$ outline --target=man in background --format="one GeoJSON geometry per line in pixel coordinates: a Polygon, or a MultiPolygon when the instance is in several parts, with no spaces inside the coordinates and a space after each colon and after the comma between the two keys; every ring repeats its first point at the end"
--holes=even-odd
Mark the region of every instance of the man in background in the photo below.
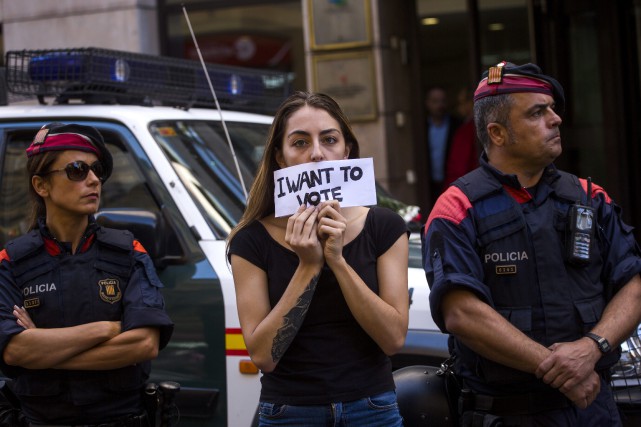
{"type": "Polygon", "coordinates": [[[478,167],[480,154],[479,145],[476,136],[473,113],[473,97],[474,89],[467,87],[460,89],[457,98],[457,111],[463,121],[461,125],[457,128],[453,136],[451,145],[445,166],[445,176],[442,191],[445,191],[447,187],[458,178],[473,170],[478,167]]]}
{"type": "Polygon", "coordinates": [[[431,193],[435,199],[441,193],[445,177],[445,164],[449,153],[453,135],[460,123],[459,119],[448,114],[448,103],[447,94],[444,88],[439,86],[433,86],[426,91],[425,104],[427,115],[427,128],[428,152],[431,193]]]}

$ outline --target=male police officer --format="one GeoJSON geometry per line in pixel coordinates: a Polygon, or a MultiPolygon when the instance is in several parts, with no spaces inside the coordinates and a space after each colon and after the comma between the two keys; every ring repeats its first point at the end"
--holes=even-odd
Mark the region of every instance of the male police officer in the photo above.
{"type": "Polygon", "coordinates": [[[641,258],[630,228],[621,221],[619,209],[601,187],[556,169],[552,163],[561,153],[560,114],[565,104],[562,86],[532,63],[519,66],[503,62],[485,72],[475,92],[475,124],[484,149],[479,168],[455,182],[438,200],[427,222],[424,237],[424,265],[431,288],[430,302],[433,318],[443,331],[450,333],[450,351],[455,357],[454,370],[470,391],[461,400],[463,425],[473,425],[499,417],[505,425],[614,426],[622,424],[608,382],[609,368],[619,359],[619,346],[641,320],[641,258]]]}

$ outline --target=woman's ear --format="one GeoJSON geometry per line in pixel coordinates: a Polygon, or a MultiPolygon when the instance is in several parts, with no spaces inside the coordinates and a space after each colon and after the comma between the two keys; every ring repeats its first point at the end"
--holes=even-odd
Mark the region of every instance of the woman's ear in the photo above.
{"type": "Polygon", "coordinates": [[[350,144],[346,144],[345,147],[344,159],[348,159],[350,154],[352,145],[350,144]]]}
{"type": "Polygon", "coordinates": [[[31,179],[31,183],[35,191],[40,197],[44,198],[49,195],[49,184],[44,178],[40,176],[34,175],[31,179]]]}

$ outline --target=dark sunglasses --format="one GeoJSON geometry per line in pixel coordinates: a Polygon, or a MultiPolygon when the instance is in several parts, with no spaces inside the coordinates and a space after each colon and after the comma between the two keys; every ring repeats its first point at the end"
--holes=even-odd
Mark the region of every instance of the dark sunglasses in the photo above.
{"type": "Polygon", "coordinates": [[[62,169],[51,170],[38,175],[43,176],[57,172],[65,172],[68,179],[72,181],[84,181],[87,177],[90,170],[94,173],[99,180],[103,182],[104,172],[104,167],[101,162],[97,161],[90,165],[82,161],[75,161],[68,164],[62,169]]]}

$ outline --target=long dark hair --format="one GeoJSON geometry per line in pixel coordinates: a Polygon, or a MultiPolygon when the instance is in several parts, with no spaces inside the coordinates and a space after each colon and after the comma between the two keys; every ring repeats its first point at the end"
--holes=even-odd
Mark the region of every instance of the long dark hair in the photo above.
{"type": "Polygon", "coordinates": [[[350,148],[349,158],[360,158],[359,145],[348,119],[336,101],[329,96],[321,93],[314,93],[299,91],[288,97],[281,105],[276,113],[267,138],[266,144],[256,177],[250,190],[245,211],[237,226],[230,233],[227,240],[227,250],[229,250],[229,244],[237,232],[255,220],[261,219],[274,212],[275,208],[273,199],[274,189],[273,173],[280,168],[276,162],[276,151],[282,149],[285,131],[289,118],[298,110],[305,106],[321,109],[325,111],[338,122],[346,143],[350,148]]]}
{"type": "MultiPolygon", "coordinates": [[[[31,210],[29,216],[29,231],[33,229],[37,228],[37,218],[46,216],[46,209],[44,201],[36,192],[32,184],[32,177],[38,175],[42,174],[50,170],[52,166],[60,155],[61,151],[49,151],[28,158],[27,162],[28,182],[28,186],[31,199],[31,210]]],[[[41,179],[51,179],[48,175],[41,179]]]]}

